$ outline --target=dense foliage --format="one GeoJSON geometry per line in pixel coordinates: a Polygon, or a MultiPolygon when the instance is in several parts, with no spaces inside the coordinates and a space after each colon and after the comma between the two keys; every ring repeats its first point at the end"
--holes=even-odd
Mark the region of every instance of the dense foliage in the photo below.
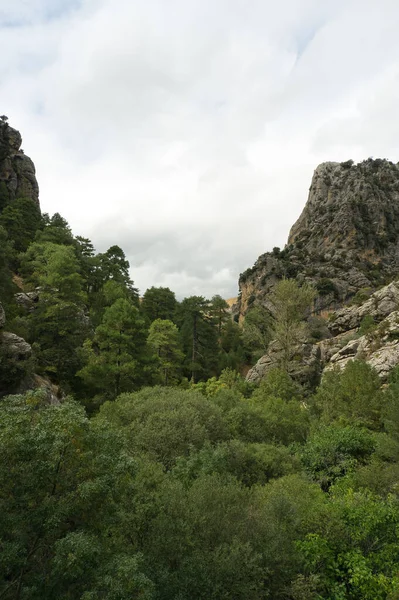
{"type": "Polygon", "coordinates": [[[304,404],[300,390],[284,371],[272,371],[255,391],[249,394],[241,379],[229,372],[201,387],[198,383],[190,389],[156,386],[122,394],[115,400],[105,402],[97,414],[89,419],[83,407],[71,398],[56,406],[48,405],[39,391],[2,399],[0,434],[0,543],[1,597],[7,599],[140,599],[157,600],[222,599],[395,599],[399,593],[399,501],[397,483],[399,472],[398,397],[396,380],[383,390],[373,386],[374,374],[368,366],[355,362],[323,381],[311,402],[304,404]],[[365,398],[364,414],[357,399],[343,416],[328,409],[330,402],[338,407],[353,390],[355,380],[358,398],[365,398]],[[369,401],[373,406],[374,419],[370,420],[369,401]]]}
{"type": "Polygon", "coordinates": [[[0,299],[7,312],[7,329],[26,338],[33,345],[33,361],[17,364],[0,351],[0,575],[0,598],[6,600],[366,600],[394,600],[399,598],[399,372],[393,371],[390,384],[382,388],[375,372],[363,362],[349,362],[344,372],[330,371],[310,394],[292,380],[287,371],[293,359],[292,348],[303,333],[303,319],[315,292],[286,281],[273,293],[274,315],[256,307],[243,332],[232,322],[223,298],[188,297],[179,303],[168,288],[150,288],[140,303],[124,253],[117,245],[97,255],[89,239],[74,236],[61,215],[39,217],[25,200],[10,205],[0,187],[0,299]],[[282,346],[281,368],[270,371],[259,386],[249,385],[238,372],[249,358],[264,350],[273,336],[282,346]],[[34,372],[59,385],[69,396],[52,405],[43,390],[15,393],[16,383],[34,372]],[[38,301],[28,309],[16,305],[14,294],[22,288],[36,293],[38,301]],[[20,223],[29,214],[30,226],[22,233],[20,223]]]}

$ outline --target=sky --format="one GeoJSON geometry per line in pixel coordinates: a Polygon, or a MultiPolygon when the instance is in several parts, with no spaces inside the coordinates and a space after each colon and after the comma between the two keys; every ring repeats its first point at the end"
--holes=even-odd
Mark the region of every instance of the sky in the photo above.
{"type": "Polygon", "coordinates": [[[117,243],[130,261],[132,278],[142,294],[150,286],[170,287],[179,298],[192,295],[233,297],[237,294],[239,273],[252,265],[260,254],[285,244],[291,227],[304,207],[314,168],[323,161],[362,160],[371,156],[399,161],[399,3],[395,0],[280,0],[12,0],[0,0],[0,110],[23,135],[23,149],[35,162],[43,212],[60,212],[75,234],[90,238],[99,252],[117,243]]]}

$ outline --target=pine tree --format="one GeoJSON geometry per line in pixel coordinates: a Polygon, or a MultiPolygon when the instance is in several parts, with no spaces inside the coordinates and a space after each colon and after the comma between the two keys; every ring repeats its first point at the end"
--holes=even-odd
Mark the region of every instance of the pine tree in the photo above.
{"type": "Polygon", "coordinates": [[[181,366],[184,355],[181,348],[179,332],[175,324],[169,320],[156,319],[150,326],[148,338],[148,345],[153,352],[157,359],[159,378],[163,385],[167,385],[171,383],[176,383],[178,379],[178,375],[181,370],[181,366]]]}
{"type": "Polygon", "coordinates": [[[100,394],[100,400],[114,399],[122,392],[130,391],[136,389],[146,381],[145,367],[148,360],[146,348],[147,332],[144,319],[140,314],[138,308],[127,299],[119,298],[109,307],[105,309],[101,324],[96,328],[93,341],[85,341],[85,354],[86,364],[78,373],[89,389],[100,394]]]}

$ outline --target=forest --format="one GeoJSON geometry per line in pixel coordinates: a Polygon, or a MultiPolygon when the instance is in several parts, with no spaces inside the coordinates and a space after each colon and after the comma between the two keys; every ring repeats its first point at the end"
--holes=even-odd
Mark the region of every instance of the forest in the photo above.
{"type": "Polygon", "coordinates": [[[209,300],[196,295],[178,301],[170,288],[149,288],[141,299],[129,274],[129,262],[117,244],[98,254],[90,240],[74,235],[61,215],[42,215],[33,201],[24,198],[8,203],[6,188],[0,188],[0,299],[6,314],[7,330],[25,339],[32,347],[32,357],[24,362],[0,354],[0,599],[9,600],[264,600],[399,600],[399,367],[392,370],[388,384],[383,385],[374,370],[362,361],[350,361],[344,371],[330,370],[320,381],[302,385],[290,378],[288,365],[295,358],[292,349],[304,327],[314,290],[284,279],[274,292],[275,315],[254,307],[242,328],[232,319],[225,301],[218,295],[209,300]],[[283,349],[280,367],[271,370],[259,385],[249,384],[243,376],[245,365],[252,364],[277,337],[283,349]],[[51,381],[60,391],[60,401],[50,404],[43,390],[20,386],[34,374],[51,381]],[[22,306],[15,299],[22,290],[33,300],[30,307],[22,306]]]}

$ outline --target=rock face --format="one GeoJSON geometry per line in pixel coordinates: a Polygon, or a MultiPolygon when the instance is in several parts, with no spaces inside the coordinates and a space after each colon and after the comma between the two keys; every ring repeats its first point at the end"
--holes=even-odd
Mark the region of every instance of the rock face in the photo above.
{"type": "Polygon", "coordinates": [[[14,295],[17,304],[27,312],[33,312],[39,300],[39,295],[37,291],[33,292],[21,292],[14,295]]]}
{"type": "Polygon", "coordinates": [[[349,161],[345,163],[324,163],[318,166],[314,173],[306,205],[299,219],[292,227],[285,250],[281,251],[277,248],[259,257],[254,266],[241,274],[239,282],[240,294],[238,312],[240,321],[252,305],[261,304],[267,306],[267,295],[278,280],[284,277],[295,278],[300,282],[307,281],[314,284],[319,292],[314,305],[315,312],[332,311],[344,305],[357,293],[365,294],[390,281],[399,273],[399,166],[383,159],[369,159],[356,165],[349,161]]]}
{"type": "Polygon", "coordinates": [[[0,335],[0,344],[2,347],[4,355],[8,358],[18,361],[23,361],[29,358],[32,353],[32,349],[30,345],[22,338],[13,333],[9,332],[2,332],[0,335]]]}
{"type": "MultiPolygon", "coordinates": [[[[304,340],[295,350],[294,360],[289,364],[288,371],[291,377],[299,383],[307,387],[311,386],[319,381],[321,368],[320,363],[320,349],[315,345],[304,340]]],[[[268,352],[258,360],[258,361],[248,372],[246,378],[248,382],[257,383],[272,369],[278,368],[279,364],[279,359],[281,355],[277,342],[272,342],[269,347],[268,352]]]]}
{"type": "MultiPolygon", "coordinates": [[[[299,383],[307,383],[319,380],[323,372],[336,368],[344,368],[349,361],[355,359],[364,360],[375,369],[382,380],[386,380],[391,370],[399,364],[399,281],[395,281],[377,291],[361,305],[342,308],[330,316],[328,327],[332,337],[313,344],[306,340],[297,348],[290,373],[299,383]],[[365,326],[363,321],[367,317],[368,322],[367,333],[362,332],[365,326]]],[[[260,381],[269,370],[278,366],[279,350],[273,342],[268,351],[247,374],[247,380],[254,382],[260,381]]]]}
{"type": "Polygon", "coordinates": [[[396,280],[380,290],[376,291],[369,299],[360,306],[344,307],[336,312],[333,316],[333,320],[329,327],[330,331],[334,334],[341,333],[359,327],[362,319],[368,315],[374,319],[374,321],[379,322],[390,315],[399,305],[399,284],[396,280]]]}
{"type": "Polygon", "coordinates": [[[36,178],[34,165],[31,159],[25,155],[21,149],[22,138],[19,132],[11,127],[5,122],[0,119],[0,200],[3,205],[11,203],[17,198],[30,198],[39,206],[39,190],[36,178]]]}

